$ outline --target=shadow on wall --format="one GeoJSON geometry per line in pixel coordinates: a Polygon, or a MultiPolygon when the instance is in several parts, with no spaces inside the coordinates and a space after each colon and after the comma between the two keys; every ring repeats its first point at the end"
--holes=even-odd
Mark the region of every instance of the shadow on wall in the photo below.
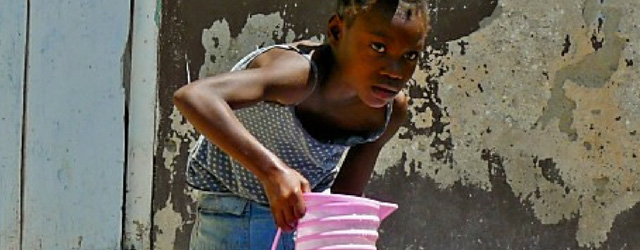
{"type": "Polygon", "coordinates": [[[455,40],[468,35],[478,30],[482,27],[487,25],[495,16],[499,16],[500,10],[498,6],[498,0],[483,0],[479,1],[457,0],[433,0],[429,2],[430,7],[431,31],[428,35],[428,44],[435,48],[440,48],[450,41],[455,40]]]}

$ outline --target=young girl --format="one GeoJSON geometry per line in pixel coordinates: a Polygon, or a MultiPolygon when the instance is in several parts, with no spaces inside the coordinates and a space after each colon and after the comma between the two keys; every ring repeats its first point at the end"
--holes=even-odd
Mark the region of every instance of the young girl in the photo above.
{"type": "MultiPolygon", "coordinates": [[[[296,221],[306,213],[302,195],[306,192],[320,192],[330,189],[332,193],[362,195],[381,149],[405,121],[407,114],[407,98],[401,91],[413,73],[429,27],[426,3],[414,0],[381,0],[361,1],[343,0],[338,3],[339,10],[328,22],[328,44],[314,44],[306,41],[293,44],[269,46],[253,52],[241,60],[230,72],[198,80],[179,89],[174,96],[174,104],[202,135],[189,158],[187,180],[198,191],[198,214],[191,241],[191,249],[268,249],[275,234],[277,226],[286,231],[293,231],[296,221]],[[345,149],[349,149],[339,172],[337,166],[345,149]]],[[[292,233],[283,234],[280,249],[293,249],[292,233]]]]}

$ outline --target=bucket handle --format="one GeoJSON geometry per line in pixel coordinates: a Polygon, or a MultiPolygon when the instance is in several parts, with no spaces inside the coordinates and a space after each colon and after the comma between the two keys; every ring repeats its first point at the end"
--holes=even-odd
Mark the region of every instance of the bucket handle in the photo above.
{"type": "Polygon", "coordinates": [[[278,227],[276,234],[274,238],[274,240],[272,244],[271,250],[276,250],[278,245],[278,241],[280,240],[281,232],[281,228],[278,227]]]}

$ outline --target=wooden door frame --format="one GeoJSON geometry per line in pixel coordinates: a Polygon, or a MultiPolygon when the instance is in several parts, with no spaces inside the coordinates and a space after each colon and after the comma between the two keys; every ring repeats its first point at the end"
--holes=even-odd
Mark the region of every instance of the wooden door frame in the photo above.
{"type": "Polygon", "coordinates": [[[154,164],[153,160],[154,150],[156,146],[157,117],[157,67],[158,33],[160,22],[160,15],[161,1],[148,1],[132,0],[132,15],[130,40],[131,56],[131,73],[129,78],[127,145],[127,154],[125,182],[126,188],[124,200],[123,249],[131,249],[146,250],[151,248],[152,212],[151,212],[154,164]]]}

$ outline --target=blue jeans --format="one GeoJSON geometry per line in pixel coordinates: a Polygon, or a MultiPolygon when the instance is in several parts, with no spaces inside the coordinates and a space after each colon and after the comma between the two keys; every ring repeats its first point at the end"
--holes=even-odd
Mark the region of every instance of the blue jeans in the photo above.
{"type": "MultiPolygon", "coordinates": [[[[190,250],[270,250],[277,228],[274,221],[269,207],[231,194],[196,191],[197,197],[197,218],[191,235],[190,250]]],[[[278,250],[294,250],[293,233],[287,233],[283,232],[278,245],[278,250]]]]}

